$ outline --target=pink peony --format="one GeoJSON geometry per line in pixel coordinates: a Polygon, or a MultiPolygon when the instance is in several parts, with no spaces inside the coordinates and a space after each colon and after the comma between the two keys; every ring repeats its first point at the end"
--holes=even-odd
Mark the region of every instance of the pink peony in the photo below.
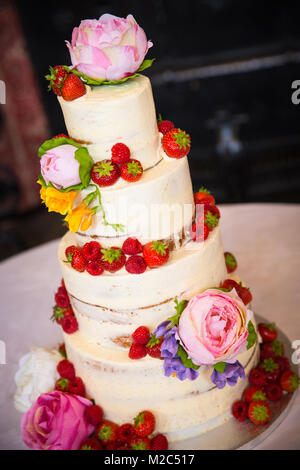
{"type": "Polygon", "coordinates": [[[97,20],[82,20],[79,26],[73,29],[72,38],[72,43],[66,42],[71,57],[71,61],[73,65],[78,71],[87,75],[88,77],[103,80],[116,81],[131,75],[136,72],[143,61],[148,50],[153,44],[147,40],[144,30],[138,25],[132,15],[128,15],[126,19],[108,14],[104,14],[97,20]]]}
{"type": "Polygon", "coordinates": [[[180,318],[178,332],[178,338],[181,342],[188,355],[196,365],[205,365],[214,364],[218,362],[234,362],[236,355],[246,350],[246,341],[248,334],[248,323],[253,314],[243,303],[234,289],[230,292],[225,292],[215,289],[208,289],[201,294],[197,295],[190,300],[180,318]]]}
{"type": "Polygon", "coordinates": [[[65,144],[47,151],[41,158],[40,164],[41,166],[41,173],[47,185],[50,181],[57,189],[66,188],[80,183],[79,170],[79,163],[75,158],[76,146],[65,144]]]}
{"type": "Polygon", "coordinates": [[[22,436],[25,443],[29,448],[39,450],[75,450],[79,449],[80,445],[94,430],[94,426],[88,423],[85,417],[85,412],[86,408],[92,405],[91,401],[76,395],[72,395],[57,391],[40,395],[36,402],[24,415],[21,422],[22,436]]]}

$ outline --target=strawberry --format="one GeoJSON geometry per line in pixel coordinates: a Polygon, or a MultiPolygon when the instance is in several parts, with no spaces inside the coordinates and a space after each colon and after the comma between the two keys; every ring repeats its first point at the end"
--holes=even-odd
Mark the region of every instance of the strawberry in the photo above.
{"type": "Polygon", "coordinates": [[[144,410],[137,415],[134,420],[134,425],[133,427],[135,432],[138,437],[146,437],[153,433],[153,432],[155,428],[155,418],[151,411],[145,410],[144,410]]]}
{"type": "Polygon", "coordinates": [[[65,379],[71,380],[75,378],[75,371],[74,367],[72,363],[66,359],[60,361],[57,366],[57,370],[60,376],[65,379]]]}
{"type": "Polygon", "coordinates": [[[278,335],[276,329],[275,330],[275,325],[274,323],[270,324],[259,323],[258,326],[258,330],[264,342],[270,342],[276,340],[278,335]]]}
{"type": "Polygon", "coordinates": [[[258,369],[252,369],[249,376],[249,381],[250,383],[259,387],[263,387],[266,383],[266,376],[264,372],[262,370],[258,369]]]}
{"type": "Polygon", "coordinates": [[[143,251],[143,247],[141,243],[135,238],[133,237],[128,237],[124,242],[122,246],[122,251],[127,255],[136,255],[142,252],[143,251]]]}
{"type": "Polygon", "coordinates": [[[68,138],[70,137],[65,134],[61,133],[62,134],[59,134],[53,137],[54,138],[58,138],[65,137],[63,138],[68,138]]]}
{"type": "Polygon", "coordinates": [[[131,440],[129,445],[131,450],[150,450],[151,448],[151,442],[149,438],[147,437],[136,437],[131,440]]]}
{"type": "Polygon", "coordinates": [[[286,357],[276,357],[275,360],[276,363],[278,363],[280,370],[281,373],[285,371],[290,369],[290,363],[288,358],[286,357]]]}
{"type": "Polygon", "coordinates": [[[250,402],[255,400],[259,400],[263,401],[266,400],[266,395],[264,391],[262,389],[255,385],[251,385],[244,390],[243,394],[243,398],[246,403],[250,403],[250,402]]]}
{"type": "Polygon", "coordinates": [[[96,261],[88,261],[87,265],[86,266],[86,271],[90,274],[94,276],[98,276],[102,274],[103,274],[104,270],[101,265],[100,261],[98,260],[96,261]]]}
{"type": "Polygon", "coordinates": [[[129,443],[135,436],[135,432],[133,427],[132,424],[128,423],[125,423],[119,427],[117,432],[118,434],[118,440],[122,443],[129,443]]]}
{"type": "Polygon", "coordinates": [[[74,74],[70,73],[66,78],[61,89],[61,94],[65,101],[72,101],[86,94],[86,88],[84,84],[78,76],[74,74]]]}
{"type": "Polygon", "coordinates": [[[116,143],[111,149],[111,153],[112,157],[111,159],[114,163],[122,165],[123,164],[127,162],[130,158],[130,150],[126,144],[122,143],[116,143]]]}
{"type": "Polygon", "coordinates": [[[280,369],[279,365],[275,362],[273,358],[266,358],[259,364],[259,368],[265,373],[266,379],[266,383],[273,383],[277,381],[280,375],[280,369]]]}
{"type": "Polygon", "coordinates": [[[112,248],[105,249],[101,249],[101,255],[100,262],[103,269],[105,270],[113,273],[121,269],[124,265],[126,261],[126,258],[124,254],[120,248],[116,247],[110,247],[112,248]]]}
{"type": "Polygon", "coordinates": [[[64,318],[68,316],[74,316],[74,313],[71,306],[70,306],[66,308],[61,308],[56,305],[53,308],[53,315],[51,316],[51,320],[54,321],[56,321],[57,324],[62,325],[63,321],[64,318]]]}
{"type": "Polygon", "coordinates": [[[104,420],[98,427],[96,430],[95,435],[101,442],[105,445],[113,443],[116,443],[118,438],[118,425],[108,420],[104,420]]]}
{"type": "Polygon", "coordinates": [[[267,397],[270,401],[277,401],[281,398],[282,394],[282,389],[279,384],[273,383],[272,384],[268,384],[265,388],[265,390],[267,397]]]}
{"type": "Polygon", "coordinates": [[[271,410],[268,404],[264,401],[252,401],[249,405],[248,412],[248,416],[251,421],[256,424],[263,424],[269,421],[271,417],[271,410]]]}
{"type": "Polygon", "coordinates": [[[83,441],[80,447],[80,450],[103,450],[103,446],[99,440],[93,437],[89,438],[87,438],[87,439],[83,441]]]}
{"type": "Polygon", "coordinates": [[[228,252],[224,252],[225,263],[226,265],[227,273],[231,273],[235,271],[237,268],[237,263],[236,259],[232,253],[228,252]]]}
{"type": "Polygon", "coordinates": [[[81,251],[77,251],[72,255],[72,259],[71,264],[72,268],[79,272],[84,272],[86,267],[86,260],[83,255],[81,251]]]}
{"type": "Polygon", "coordinates": [[[191,239],[196,242],[202,242],[206,240],[208,238],[210,231],[207,225],[200,222],[196,223],[197,222],[194,222],[191,227],[190,234],[191,239]]]}
{"type": "Polygon", "coordinates": [[[191,145],[191,141],[190,137],[186,132],[179,129],[173,128],[163,136],[162,141],[162,145],[165,152],[169,157],[174,158],[181,158],[185,156],[189,153],[191,145]]]}
{"type": "Polygon", "coordinates": [[[79,377],[75,377],[69,382],[67,390],[68,393],[77,395],[85,397],[85,387],[83,382],[81,378],[79,377]]]}
{"type": "Polygon", "coordinates": [[[284,352],[284,347],[282,342],[277,340],[273,340],[275,341],[264,343],[262,345],[260,359],[262,360],[266,358],[273,358],[283,356],[284,352]]]}
{"type": "Polygon", "coordinates": [[[148,355],[154,358],[162,359],[161,356],[161,345],[164,340],[164,337],[162,336],[158,338],[153,334],[152,334],[149,340],[146,345],[146,351],[148,355]]]}
{"type": "Polygon", "coordinates": [[[141,274],[145,272],[147,268],[147,266],[146,262],[142,256],[137,255],[133,255],[128,258],[125,264],[125,270],[131,274],[141,274]]]}
{"type": "Polygon", "coordinates": [[[151,441],[151,450],[168,450],[168,441],[166,437],[162,434],[158,434],[152,438],[151,441]]]}
{"type": "Polygon", "coordinates": [[[61,96],[61,90],[64,83],[68,75],[68,73],[64,68],[62,65],[57,65],[54,67],[49,66],[50,73],[45,76],[46,79],[49,80],[48,91],[52,90],[56,95],[61,96]]]}
{"type": "Polygon", "coordinates": [[[72,246],[68,246],[65,250],[66,262],[67,262],[71,263],[72,261],[73,256],[75,252],[81,252],[81,249],[78,247],[74,245],[70,245],[72,246]]]}
{"type": "Polygon", "coordinates": [[[146,244],[143,248],[143,255],[148,267],[153,268],[159,267],[167,262],[169,258],[169,249],[165,242],[158,241],[154,241],[146,244]]]}
{"type": "Polygon", "coordinates": [[[139,180],[142,176],[143,172],[143,168],[141,164],[138,160],[133,159],[129,159],[126,163],[122,164],[120,171],[121,175],[122,178],[128,182],[135,182],[139,180]]]}
{"type": "Polygon", "coordinates": [[[148,342],[150,338],[150,334],[149,329],[145,326],[141,326],[137,328],[132,335],[132,337],[135,343],[146,345],[148,342]]]}
{"type": "Polygon", "coordinates": [[[117,450],[120,444],[118,441],[114,441],[116,442],[109,442],[106,444],[105,445],[105,450],[117,450]]]}
{"type": "Polygon", "coordinates": [[[120,171],[118,165],[111,160],[107,159],[99,161],[93,165],[91,172],[91,178],[98,186],[103,187],[111,186],[119,179],[120,175],[120,171]]]}
{"type": "Polygon", "coordinates": [[[57,380],[55,384],[55,390],[62,391],[62,392],[66,392],[68,388],[69,384],[69,380],[67,379],[61,378],[57,380]]]}
{"type": "Polygon", "coordinates": [[[215,199],[211,194],[211,192],[207,189],[203,187],[201,187],[198,192],[194,193],[194,200],[195,204],[205,204],[214,206],[215,204],[215,199]]]}
{"type": "Polygon", "coordinates": [[[93,425],[96,426],[97,426],[102,422],[103,418],[103,411],[101,407],[97,405],[93,405],[86,408],[85,412],[85,416],[88,422],[93,425]]]}
{"type": "Polygon", "coordinates": [[[235,288],[238,295],[246,306],[252,300],[252,296],[251,293],[248,288],[242,286],[242,285],[231,279],[226,279],[221,285],[221,287],[230,291],[235,288]]]}
{"type": "Polygon", "coordinates": [[[77,331],[78,329],[78,323],[75,316],[67,316],[63,318],[62,323],[62,327],[64,332],[68,334],[71,334],[77,331]]]}
{"type": "Polygon", "coordinates": [[[65,287],[61,286],[58,289],[58,290],[55,295],[55,299],[56,305],[60,308],[65,309],[69,307],[70,306],[70,302],[68,294],[65,287]]]}
{"type": "Polygon", "coordinates": [[[235,418],[239,421],[242,422],[246,420],[248,411],[248,404],[243,401],[238,401],[234,403],[232,407],[232,413],[235,418]]]}
{"type": "Polygon", "coordinates": [[[280,378],[280,385],[282,389],[283,390],[287,392],[293,392],[298,388],[299,384],[299,378],[297,374],[290,370],[285,370],[282,374],[280,378]]]}
{"type": "Polygon", "coordinates": [[[218,219],[220,219],[221,215],[219,210],[216,205],[211,205],[205,204],[204,207],[204,213],[205,215],[209,213],[213,216],[214,216],[218,219]]]}
{"type": "Polygon", "coordinates": [[[159,132],[160,132],[164,135],[170,131],[170,130],[174,128],[174,124],[171,121],[167,120],[162,120],[158,122],[158,128],[159,132]]]}
{"type": "Polygon", "coordinates": [[[204,213],[204,224],[208,227],[209,231],[211,231],[217,226],[219,222],[219,218],[218,216],[213,214],[211,210],[205,210],[204,213]]]}
{"type": "Polygon", "coordinates": [[[142,358],[146,356],[146,354],[147,354],[145,345],[144,345],[137,343],[133,343],[130,348],[129,353],[128,355],[130,359],[137,360],[142,358]]]}
{"type": "Polygon", "coordinates": [[[60,346],[59,345],[58,351],[61,355],[63,357],[66,359],[67,359],[67,355],[65,345],[63,342],[60,346]]]}
{"type": "Polygon", "coordinates": [[[82,253],[86,260],[89,261],[96,261],[100,256],[101,244],[96,241],[90,241],[92,242],[85,243],[85,244],[82,249],[82,253]]]}

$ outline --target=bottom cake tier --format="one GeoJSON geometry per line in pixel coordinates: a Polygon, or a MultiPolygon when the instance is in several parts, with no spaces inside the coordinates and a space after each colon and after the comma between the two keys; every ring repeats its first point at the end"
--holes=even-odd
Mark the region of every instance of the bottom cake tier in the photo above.
{"type": "Polygon", "coordinates": [[[193,381],[187,380],[181,381],[175,377],[165,377],[164,372],[163,361],[149,357],[134,361],[128,358],[128,352],[124,351],[108,349],[87,341],[80,333],[70,335],[64,334],[68,359],[74,364],[77,375],[81,377],[85,384],[87,396],[94,399],[96,403],[102,406],[105,411],[106,418],[120,424],[129,421],[143,409],[150,409],[155,416],[157,431],[166,434],[170,442],[181,440],[202,434],[222,424],[230,418],[232,404],[241,397],[243,391],[248,384],[249,371],[257,365],[259,357],[259,348],[257,343],[249,350],[237,356],[237,360],[244,366],[246,378],[240,379],[234,387],[227,385],[222,389],[217,388],[210,379],[213,370],[211,366],[204,366],[199,369],[199,377],[193,381]]]}

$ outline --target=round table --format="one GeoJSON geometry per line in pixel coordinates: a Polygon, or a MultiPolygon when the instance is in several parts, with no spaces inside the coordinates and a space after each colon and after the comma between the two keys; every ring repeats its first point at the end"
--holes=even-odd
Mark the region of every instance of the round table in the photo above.
{"type": "MultiPolygon", "coordinates": [[[[234,253],[238,262],[238,273],[253,293],[253,310],[276,324],[292,341],[300,339],[300,275],[300,205],[280,204],[236,204],[220,206],[222,216],[220,220],[224,249],[234,253]]],[[[1,411],[0,434],[0,449],[25,449],[19,430],[21,415],[14,409],[13,398],[15,390],[14,375],[18,367],[18,361],[21,356],[29,351],[30,344],[52,348],[60,343],[62,339],[60,327],[50,321],[53,303],[53,296],[61,279],[57,251],[59,241],[55,240],[6,260],[0,264],[1,290],[1,316],[0,339],[6,346],[6,364],[0,365],[0,403],[1,411]]],[[[300,396],[299,392],[289,414],[283,422],[257,449],[300,449],[300,396]]]]}

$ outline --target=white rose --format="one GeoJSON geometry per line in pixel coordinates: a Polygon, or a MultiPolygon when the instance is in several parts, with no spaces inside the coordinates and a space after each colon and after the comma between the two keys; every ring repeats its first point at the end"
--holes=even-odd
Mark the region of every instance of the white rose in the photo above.
{"type": "Polygon", "coordinates": [[[56,368],[62,357],[58,351],[32,346],[31,348],[31,352],[22,357],[19,362],[19,369],[15,375],[15,381],[17,386],[17,390],[14,398],[15,400],[15,406],[18,411],[25,412],[31,407],[38,397],[40,395],[54,390],[56,380],[60,377],[56,368]]]}

